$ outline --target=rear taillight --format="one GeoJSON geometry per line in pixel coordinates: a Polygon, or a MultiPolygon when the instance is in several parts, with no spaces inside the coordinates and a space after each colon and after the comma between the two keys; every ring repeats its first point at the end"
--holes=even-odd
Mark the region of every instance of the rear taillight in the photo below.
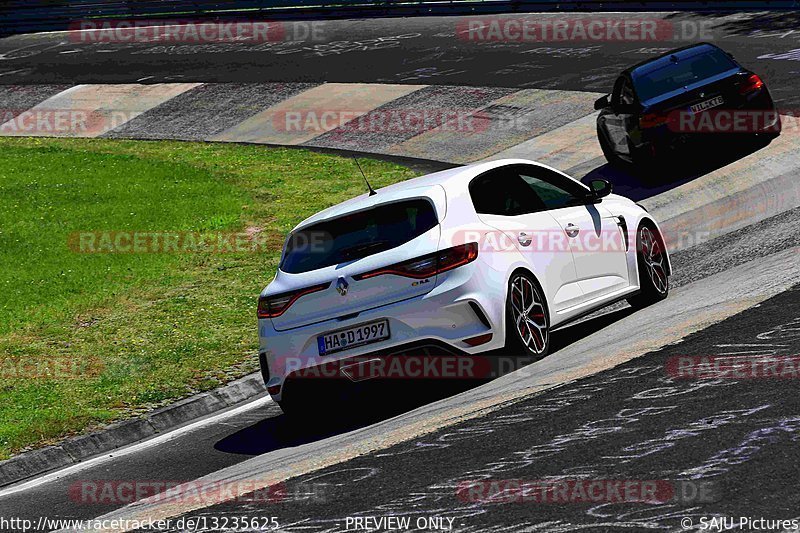
{"type": "Polygon", "coordinates": [[[259,298],[257,314],[259,318],[274,318],[279,316],[285,312],[291,305],[301,297],[305,295],[323,290],[331,286],[329,282],[301,289],[269,296],[263,296],[259,298]]]}
{"type": "Polygon", "coordinates": [[[641,116],[639,120],[639,125],[641,129],[645,129],[657,127],[667,123],[669,119],[667,115],[659,113],[649,113],[641,116]]]}
{"type": "Polygon", "coordinates": [[[763,81],[761,80],[759,76],[755,74],[752,74],[746,78],[739,87],[739,94],[744,95],[760,90],[764,85],[763,81]]]}
{"type": "Polygon", "coordinates": [[[354,280],[362,280],[385,274],[391,274],[418,279],[431,277],[437,274],[448,271],[474,261],[478,255],[478,243],[468,243],[399,263],[378,269],[353,276],[354,280]]]}

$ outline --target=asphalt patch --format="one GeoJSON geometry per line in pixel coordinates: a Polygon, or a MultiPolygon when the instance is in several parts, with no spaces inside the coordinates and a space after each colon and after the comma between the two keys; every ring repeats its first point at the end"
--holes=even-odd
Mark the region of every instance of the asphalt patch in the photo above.
{"type": "MultiPolygon", "coordinates": [[[[728,377],[704,378],[674,372],[676,357],[726,356],[745,357],[785,357],[800,354],[800,286],[669,346],[609,370],[536,395],[488,415],[440,430],[432,434],[285,482],[267,498],[255,493],[238,501],[206,508],[186,517],[276,517],[283,531],[365,531],[353,524],[356,517],[409,517],[411,526],[400,530],[439,530],[430,519],[452,519],[453,531],[572,531],[590,529],[606,531],[663,530],[699,529],[712,518],[793,519],[796,515],[796,466],[800,460],[800,398],[797,393],[797,378],[752,375],[742,380],[728,377]],[[546,503],[512,498],[501,503],[464,498],[464,484],[491,481],[559,481],[584,482],[609,480],[665,483],[679,492],[689,486],[688,494],[665,501],[563,501],[546,503]]],[[[392,527],[376,527],[373,531],[399,530],[392,527]]],[[[346,414],[331,412],[332,419],[346,414]]]]}

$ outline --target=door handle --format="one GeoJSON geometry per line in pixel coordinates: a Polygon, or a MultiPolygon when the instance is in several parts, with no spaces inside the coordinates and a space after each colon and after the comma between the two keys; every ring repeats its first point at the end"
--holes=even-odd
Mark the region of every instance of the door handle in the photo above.
{"type": "Polygon", "coordinates": [[[577,236],[579,233],[579,227],[572,223],[570,223],[565,227],[565,231],[568,236],[572,238],[577,236]]]}
{"type": "Polygon", "coordinates": [[[530,236],[525,232],[519,232],[518,237],[518,242],[523,246],[528,246],[531,244],[532,240],[530,236]]]}

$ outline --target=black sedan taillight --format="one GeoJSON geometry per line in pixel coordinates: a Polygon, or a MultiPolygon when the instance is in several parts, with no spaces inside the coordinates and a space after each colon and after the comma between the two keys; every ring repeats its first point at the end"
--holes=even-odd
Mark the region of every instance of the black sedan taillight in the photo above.
{"type": "Polygon", "coordinates": [[[759,76],[755,74],[751,74],[741,84],[738,89],[740,95],[746,95],[758,91],[764,87],[764,83],[759,76]]]}

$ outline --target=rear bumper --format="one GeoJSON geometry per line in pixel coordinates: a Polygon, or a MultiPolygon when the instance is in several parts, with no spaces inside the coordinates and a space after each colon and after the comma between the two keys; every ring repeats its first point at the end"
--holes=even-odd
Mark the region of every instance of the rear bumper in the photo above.
{"type": "MultiPolygon", "coordinates": [[[[273,399],[281,401],[286,378],[307,377],[309,382],[343,378],[357,381],[341,371],[347,363],[368,357],[383,357],[394,354],[416,343],[438,347],[432,352],[420,352],[421,357],[432,357],[437,353],[458,355],[479,353],[499,348],[504,345],[503,302],[502,295],[495,295],[480,283],[481,276],[474,273],[474,269],[479,268],[480,261],[452,271],[446,280],[426,295],[372,309],[343,320],[333,319],[284,331],[276,331],[269,319],[259,319],[260,348],[259,356],[266,385],[273,399]],[[379,319],[389,320],[390,339],[323,356],[319,355],[317,337],[329,332],[370,322],[379,319]],[[472,347],[463,341],[491,333],[491,339],[472,347]]],[[[359,372],[364,373],[363,368],[355,368],[359,372]]]]}
{"type": "Polygon", "coordinates": [[[685,124],[675,122],[642,132],[640,142],[634,144],[634,149],[639,153],[656,157],[685,147],[708,143],[725,143],[766,136],[775,137],[779,136],[782,129],[780,116],[767,90],[763,90],[751,100],[735,109],[708,110],[707,121],[692,121],[685,124]]]}

